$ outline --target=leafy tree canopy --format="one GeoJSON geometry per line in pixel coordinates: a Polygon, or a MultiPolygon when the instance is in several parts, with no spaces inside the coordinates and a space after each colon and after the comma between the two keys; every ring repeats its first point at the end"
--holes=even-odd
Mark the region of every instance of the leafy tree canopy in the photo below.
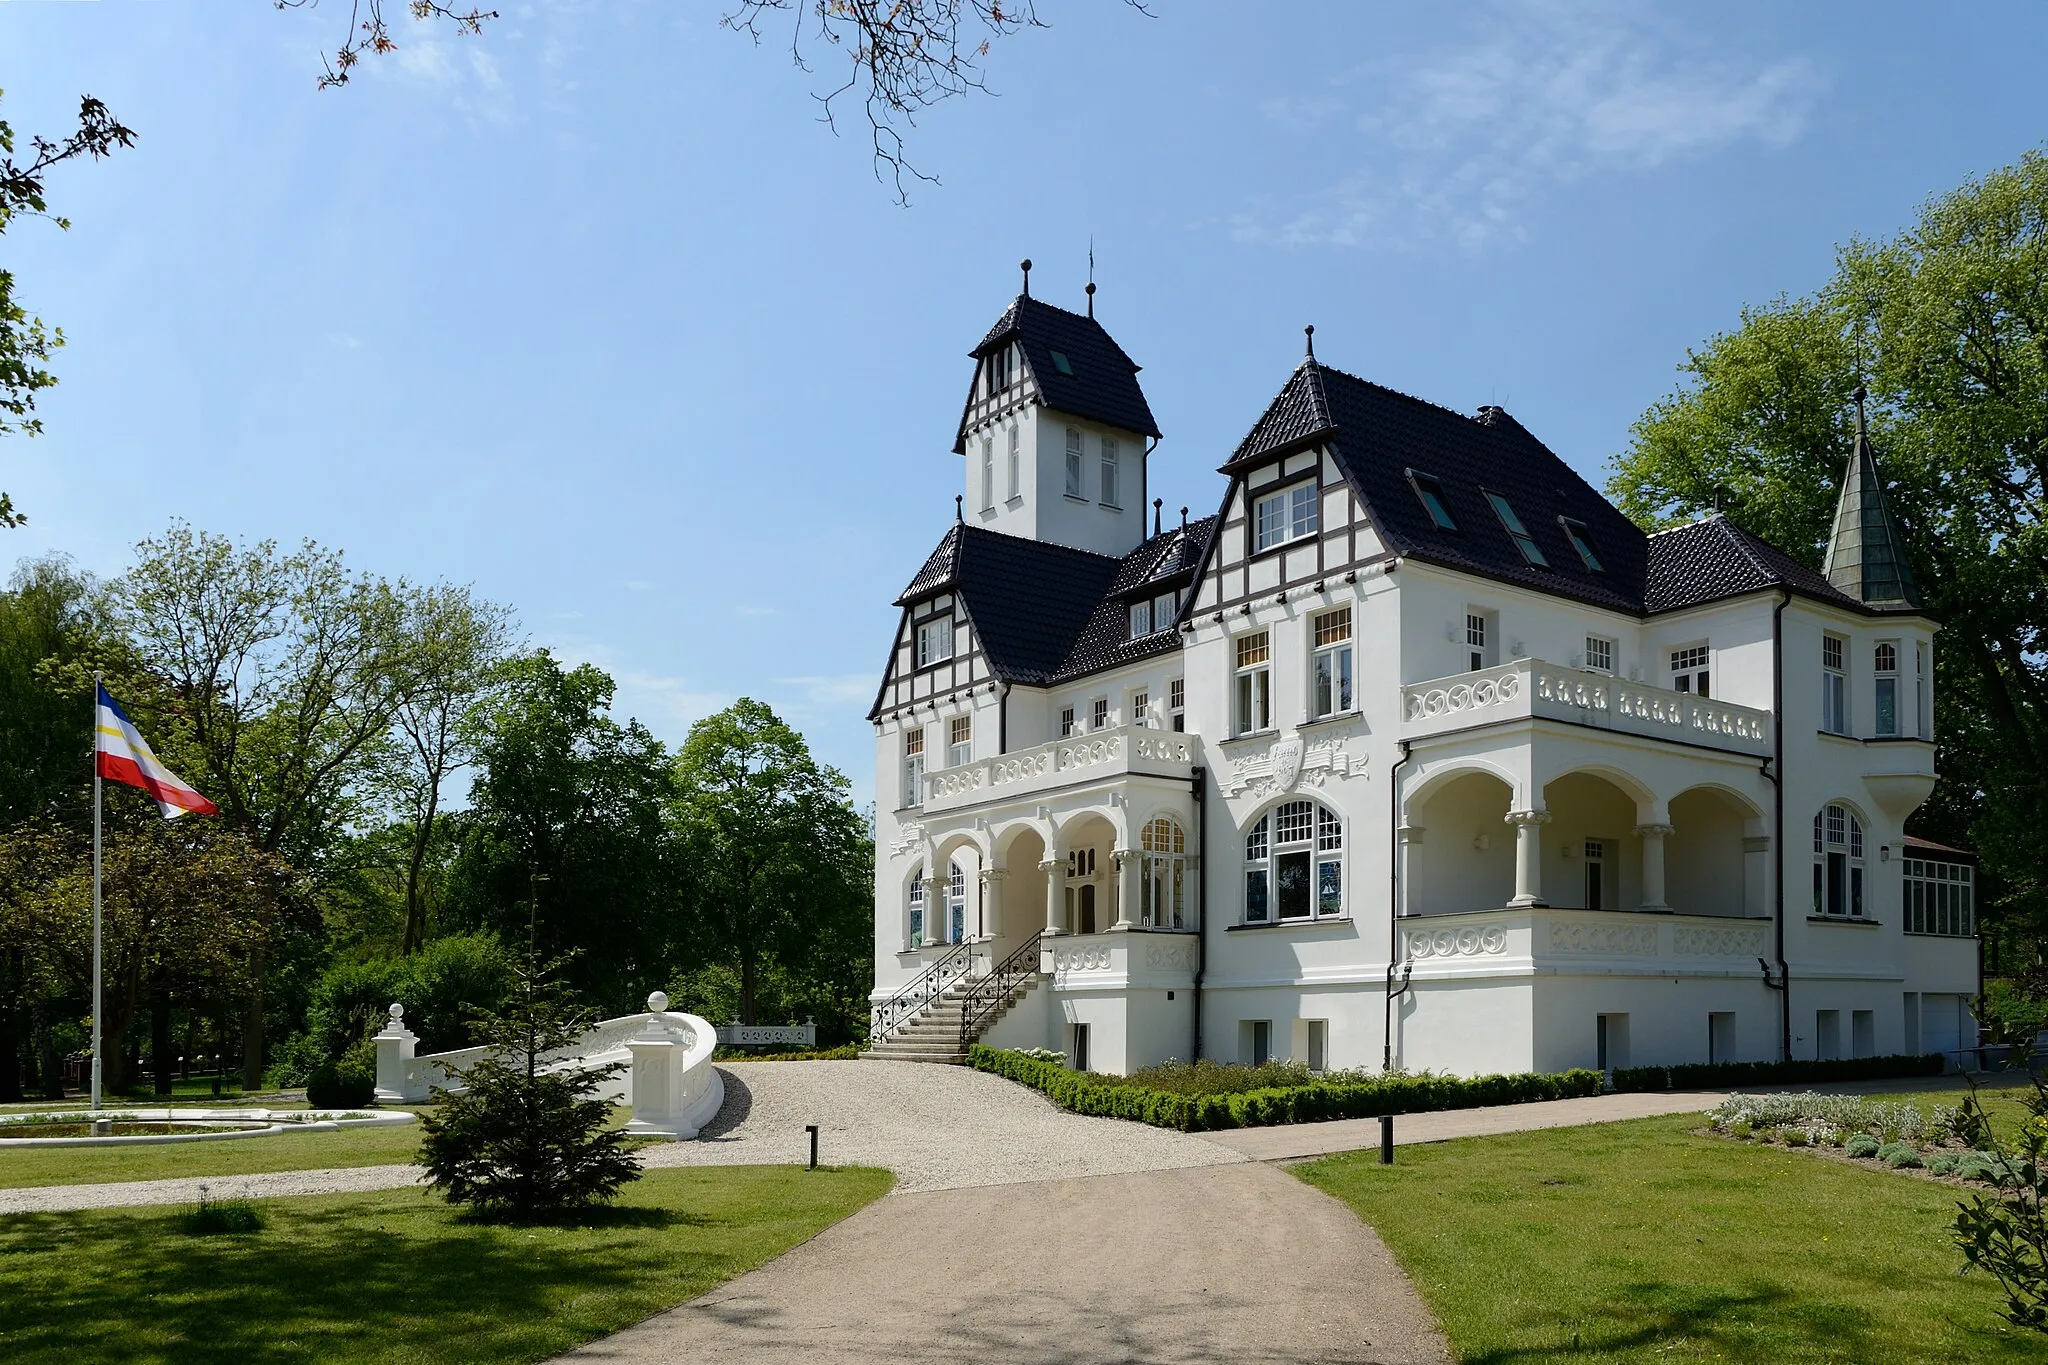
{"type": "Polygon", "coordinates": [[[2048,825],[2048,427],[2048,154],[2036,149],[2011,166],[1927,201],[1914,225],[1891,240],[1854,240],[1838,251],[1834,275],[1813,293],[1743,310],[1738,326],[1687,355],[1681,385],[1637,420],[1609,487],[1625,511],[1649,528],[1664,527],[1716,507],[1809,564],[1819,565],[1853,431],[1852,393],[1861,383],[1871,391],[1871,435],[1929,612],[1944,624],[1937,641],[1937,735],[1942,751],[1941,780],[1918,825],[1931,836],[1974,844],[1998,879],[2007,930],[2037,946],[2048,926],[2040,831],[2048,825]]]}

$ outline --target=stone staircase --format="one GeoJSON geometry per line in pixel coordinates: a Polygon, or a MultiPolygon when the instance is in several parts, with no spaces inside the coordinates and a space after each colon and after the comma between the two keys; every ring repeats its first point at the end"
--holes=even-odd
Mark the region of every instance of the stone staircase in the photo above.
{"type": "MultiPolygon", "coordinates": [[[[909,1061],[960,1065],[966,1062],[966,1046],[961,1037],[962,1003],[976,982],[966,979],[952,984],[906,1023],[878,1040],[871,1040],[869,1049],[858,1055],[865,1059],[909,1061]]],[[[975,1034],[985,1032],[1038,983],[1038,975],[1027,976],[1010,987],[1004,999],[980,1022],[975,1034]]]]}

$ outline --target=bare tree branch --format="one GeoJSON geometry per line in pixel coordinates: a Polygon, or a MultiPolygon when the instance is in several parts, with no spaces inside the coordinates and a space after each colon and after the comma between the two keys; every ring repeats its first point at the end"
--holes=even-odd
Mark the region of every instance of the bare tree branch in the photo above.
{"type": "MultiPolygon", "coordinates": [[[[807,53],[821,46],[845,62],[845,80],[815,97],[821,105],[820,121],[838,132],[835,104],[850,96],[858,102],[869,123],[875,175],[891,184],[898,202],[908,204],[906,178],[936,184],[937,178],[918,169],[906,157],[905,131],[916,127],[918,113],[951,98],[987,90],[982,64],[994,41],[1027,29],[1047,27],[1037,16],[1033,0],[779,0],[740,0],[738,9],[722,18],[721,25],[761,43],[771,22],[779,30],[786,24],[791,61],[800,71],[812,71],[807,53]]],[[[1130,7],[1150,17],[1145,0],[1123,0],[1130,7]]]]}
{"type": "MultiPolygon", "coordinates": [[[[384,0],[350,0],[350,14],[344,42],[331,58],[324,58],[325,72],[318,82],[320,90],[348,84],[351,72],[364,55],[385,55],[397,49],[384,13],[384,0]]],[[[432,0],[405,0],[408,11],[417,22],[431,19],[448,21],[460,35],[479,35],[485,22],[499,18],[497,11],[443,3],[432,0]]],[[[320,0],[272,0],[278,10],[316,7],[320,0]]]]}

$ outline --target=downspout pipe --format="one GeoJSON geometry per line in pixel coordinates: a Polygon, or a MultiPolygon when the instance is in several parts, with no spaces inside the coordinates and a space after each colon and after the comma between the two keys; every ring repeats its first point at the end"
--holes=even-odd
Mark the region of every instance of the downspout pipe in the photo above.
{"type": "Polygon", "coordinates": [[[999,696],[999,718],[998,755],[1007,754],[1007,703],[1012,684],[1005,681],[1001,686],[999,696]]]}
{"type": "Polygon", "coordinates": [[[1792,1048],[1792,1020],[1788,967],[1785,948],[1785,873],[1783,765],[1784,743],[1784,680],[1782,614],[1792,598],[1789,590],[1782,590],[1773,611],[1773,762],[1774,812],[1773,846],[1775,862],[1774,891],[1774,937],[1781,1020],[1781,1060],[1790,1061],[1792,1048]]]}
{"type": "Polygon", "coordinates": [[[1206,826],[1206,768],[1198,766],[1191,769],[1191,785],[1196,817],[1197,856],[1200,860],[1201,874],[1192,879],[1196,897],[1197,957],[1192,990],[1192,1007],[1193,1023],[1191,1060],[1199,1061],[1202,1057],[1203,1036],[1202,1019],[1202,994],[1206,963],[1207,928],[1205,883],[1210,870],[1206,856],[1207,831],[1206,826]]]}
{"type": "MultiPolygon", "coordinates": [[[[1402,739],[1398,744],[1399,756],[1389,769],[1388,787],[1390,808],[1389,821],[1390,883],[1389,924],[1389,958],[1384,986],[1383,1015],[1383,1072],[1392,1073],[1394,1052],[1392,1031],[1395,969],[1398,964],[1400,936],[1398,925],[1402,892],[1399,845],[1401,803],[1398,782],[1400,770],[1410,759],[1410,742],[1402,739]]],[[[1403,988],[1404,994],[1408,977],[1404,973],[1403,988]]]]}

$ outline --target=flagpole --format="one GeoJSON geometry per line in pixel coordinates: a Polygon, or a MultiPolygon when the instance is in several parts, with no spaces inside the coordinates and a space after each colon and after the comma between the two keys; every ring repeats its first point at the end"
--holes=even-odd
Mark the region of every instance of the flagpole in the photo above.
{"type": "Polygon", "coordinates": [[[98,759],[99,697],[102,688],[101,673],[94,672],[93,730],[94,742],[93,773],[93,991],[90,1090],[90,1106],[95,1118],[101,1109],[102,1065],[102,783],[98,759]]]}

